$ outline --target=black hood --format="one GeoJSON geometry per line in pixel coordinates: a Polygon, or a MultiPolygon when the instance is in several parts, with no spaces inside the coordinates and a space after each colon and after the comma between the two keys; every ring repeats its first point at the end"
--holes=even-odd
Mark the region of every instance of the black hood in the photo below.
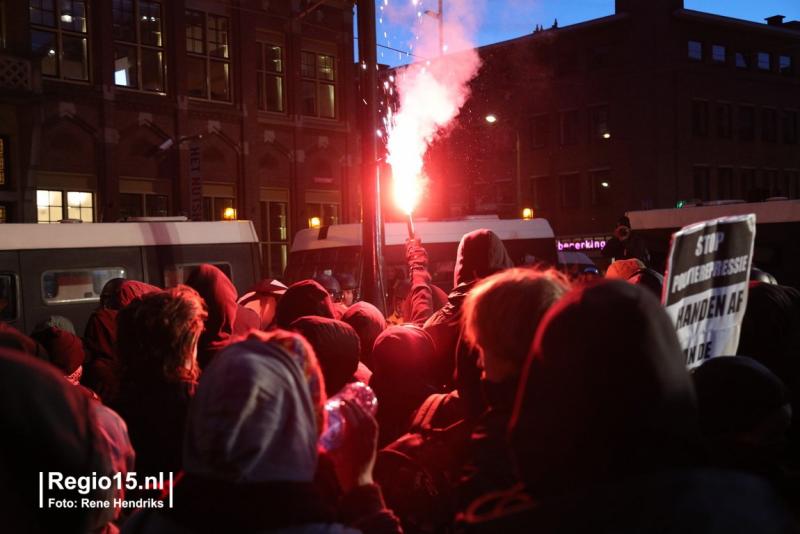
{"type": "Polygon", "coordinates": [[[459,244],[454,272],[454,287],[488,276],[496,272],[512,267],[513,263],[504,245],[498,236],[488,229],[478,229],[463,236],[459,244]]]}

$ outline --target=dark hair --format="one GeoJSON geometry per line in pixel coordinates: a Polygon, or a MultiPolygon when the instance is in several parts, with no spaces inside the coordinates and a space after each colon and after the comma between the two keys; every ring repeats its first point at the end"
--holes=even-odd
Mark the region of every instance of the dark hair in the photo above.
{"type": "Polygon", "coordinates": [[[205,303],[195,290],[187,286],[180,285],[174,288],[141,297],[120,311],[117,319],[118,329],[118,352],[130,377],[147,381],[165,379],[169,381],[196,380],[199,375],[199,367],[193,353],[207,315],[205,303]]]}

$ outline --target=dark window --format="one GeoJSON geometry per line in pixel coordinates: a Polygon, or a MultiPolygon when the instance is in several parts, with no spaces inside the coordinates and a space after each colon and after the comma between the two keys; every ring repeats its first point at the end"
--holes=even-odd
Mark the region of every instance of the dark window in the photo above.
{"type": "Polygon", "coordinates": [[[773,169],[766,169],[762,171],[762,181],[761,186],[763,190],[765,198],[774,197],[778,197],[785,196],[786,194],[782,187],[782,185],[779,181],[779,175],[777,170],[773,169]]]}
{"type": "Polygon", "coordinates": [[[755,177],[755,171],[752,169],[740,169],[740,193],[744,200],[750,201],[757,200],[757,195],[755,177]]]}
{"type": "Polygon", "coordinates": [[[571,110],[560,113],[560,134],[561,145],[572,145],[577,144],[579,136],[579,114],[578,110],[571,110]]]}
{"type": "Polygon", "coordinates": [[[596,206],[606,206],[611,204],[613,192],[611,178],[611,174],[609,170],[591,171],[590,176],[592,195],[592,204],[596,206]]]}
{"type": "Polygon", "coordinates": [[[738,137],[740,141],[753,141],[755,137],[755,109],[751,106],[739,106],[738,111],[737,121],[738,137]]]}
{"type": "Polygon", "coordinates": [[[191,10],[186,10],[186,15],[187,81],[187,92],[191,97],[224,102],[231,102],[231,55],[229,42],[230,24],[228,17],[191,10]]]}
{"type": "Polygon", "coordinates": [[[776,109],[764,108],[762,110],[761,126],[762,134],[762,141],[772,143],[777,142],[777,137],[778,117],[776,109]]]}
{"type": "Polygon", "coordinates": [[[258,48],[257,79],[258,101],[258,108],[265,111],[284,112],[284,93],[285,83],[283,63],[283,48],[275,44],[264,42],[257,42],[258,48]]]}
{"type": "Polygon", "coordinates": [[[692,102],[692,132],[694,136],[701,137],[705,137],[708,135],[709,113],[709,105],[707,101],[696,100],[692,102]]]}
{"type": "Polygon", "coordinates": [[[749,55],[743,52],[735,52],[735,67],[742,69],[748,69],[750,64],[749,55]]]}
{"type": "Polygon", "coordinates": [[[549,212],[558,205],[558,194],[557,183],[554,177],[542,177],[535,180],[535,207],[540,210],[546,210],[549,212]]]}
{"type": "Polygon", "coordinates": [[[163,93],[166,89],[165,80],[165,71],[164,42],[162,28],[162,15],[160,2],[148,0],[114,0],[112,4],[112,15],[115,40],[114,47],[115,64],[114,69],[115,84],[118,86],[163,93]]]}
{"type": "Polygon", "coordinates": [[[8,137],[0,136],[0,188],[8,184],[8,163],[10,158],[9,154],[8,137]]]}
{"type": "Polygon", "coordinates": [[[766,52],[757,52],[757,69],[765,71],[771,71],[771,54],[766,52]]]}
{"type": "Polygon", "coordinates": [[[787,55],[780,55],[778,64],[779,72],[784,75],[792,75],[794,71],[792,57],[787,55]]]}
{"type": "Polygon", "coordinates": [[[308,51],[301,51],[301,75],[303,79],[301,83],[301,110],[304,115],[315,116],[332,119],[336,117],[336,58],[331,55],[308,51]]]}
{"type": "Polygon", "coordinates": [[[33,57],[40,62],[42,76],[74,81],[89,81],[88,30],[88,2],[84,0],[30,0],[29,7],[31,30],[31,49],[33,57]]]}
{"type": "Polygon", "coordinates": [[[733,169],[725,167],[726,168],[718,168],[717,173],[717,198],[721,200],[730,199],[735,199],[733,169]]]}
{"type": "Polygon", "coordinates": [[[601,106],[596,106],[589,109],[590,129],[590,140],[593,142],[601,142],[610,139],[611,135],[608,116],[608,106],[603,105],[601,106]]]}
{"type": "Polygon", "coordinates": [[[17,304],[17,287],[15,275],[10,273],[2,273],[0,276],[0,321],[10,321],[17,318],[18,305],[17,304]]]}
{"type": "Polygon", "coordinates": [[[798,141],[798,112],[793,110],[784,110],[782,113],[782,132],[783,142],[786,144],[796,144],[798,141]]]}
{"type": "Polygon", "coordinates": [[[715,108],[716,120],[716,134],[719,138],[728,139],[732,137],[733,108],[731,104],[723,103],[718,103],[715,108]]]}
{"type": "Polygon", "coordinates": [[[225,220],[226,211],[234,210],[235,200],[234,198],[224,197],[209,197],[203,196],[203,220],[210,221],[214,221],[225,220]]]}
{"type": "Polygon", "coordinates": [[[323,226],[338,224],[339,220],[339,203],[306,203],[306,209],[308,221],[308,227],[323,226]]]}
{"type": "Polygon", "coordinates": [[[608,67],[611,62],[611,48],[608,46],[599,46],[590,50],[589,55],[589,61],[588,68],[591,70],[599,70],[608,67]]]}
{"type": "Polygon", "coordinates": [[[581,206],[580,175],[576,173],[560,176],[561,202],[561,206],[565,208],[577,208],[581,206]]]}
{"type": "Polygon", "coordinates": [[[800,171],[794,170],[788,170],[784,172],[784,182],[785,180],[787,194],[789,198],[796,199],[800,198],[800,171]]]}
{"type": "Polygon", "coordinates": [[[712,45],[712,61],[719,63],[724,63],[726,60],[726,50],[725,46],[721,45],[716,45],[712,45]]]}
{"type": "Polygon", "coordinates": [[[543,148],[548,145],[550,137],[550,114],[545,114],[533,117],[532,122],[532,134],[531,136],[532,148],[543,148]]]}
{"type": "Polygon", "coordinates": [[[693,169],[693,194],[695,199],[699,199],[705,201],[710,200],[710,189],[709,168],[702,166],[695,166],[693,169]]]}
{"type": "Polygon", "coordinates": [[[690,40],[688,43],[688,59],[700,61],[703,57],[703,48],[701,42],[697,41],[690,40]]]}

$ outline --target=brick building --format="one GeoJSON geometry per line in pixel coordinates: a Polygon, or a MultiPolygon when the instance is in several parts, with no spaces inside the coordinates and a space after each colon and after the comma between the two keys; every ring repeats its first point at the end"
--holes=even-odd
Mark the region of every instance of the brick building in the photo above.
{"type": "Polygon", "coordinates": [[[431,216],[450,216],[468,213],[496,213],[517,218],[522,207],[533,207],[536,215],[549,219],[558,235],[588,236],[611,232],[617,219],[625,210],[674,207],[679,200],[762,199],[772,196],[800,197],[800,146],[798,142],[798,115],[800,111],[800,23],[770,16],[767,23],[756,23],[684,9],[681,0],[617,0],[613,15],[566,27],[540,30],[524,37],[479,48],[484,65],[472,85],[473,93],[450,136],[432,148],[427,162],[433,190],[425,210],[431,216]]]}
{"type": "Polygon", "coordinates": [[[318,218],[323,224],[352,221],[359,207],[354,203],[357,179],[353,109],[353,3],[348,1],[274,0],[0,0],[0,141],[3,153],[0,175],[0,219],[7,222],[50,222],[68,218],[90,221],[115,221],[127,216],[193,215],[210,221],[233,215],[253,220],[263,244],[265,271],[278,274],[285,264],[287,246],[294,232],[318,218]]]}

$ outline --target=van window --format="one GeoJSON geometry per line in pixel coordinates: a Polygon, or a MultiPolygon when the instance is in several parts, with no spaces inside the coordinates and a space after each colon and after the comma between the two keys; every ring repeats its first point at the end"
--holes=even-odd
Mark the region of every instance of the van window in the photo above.
{"type": "Polygon", "coordinates": [[[180,264],[167,267],[164,271],[164,284],[166,288],[174,287],[180,284],[185,284],[187,280],[195,268],[204,264],[209,264],[218,268],[231,280],[233,280],[232,273],[232,267],[230,263],[224,262],[200,262],[202,263],[180,264]]]}
{"type": "Polygon", "coordinates": [[[17,297],[17,287],[15,275],[8,273],[0,273],[0,320],[5,321],[10,321],[16,319],[18,314],[17,297]]]}
{"type": "Polygon", "coordinates": [[[103,287],[110,280],[116,278],[126,278],[126,270],[121,267],[98,267],[92,268],[45,271],[42,276],[42,299],[47,304],[61,304],[81,302],[99,301],[99,297],[103,287]]]}

